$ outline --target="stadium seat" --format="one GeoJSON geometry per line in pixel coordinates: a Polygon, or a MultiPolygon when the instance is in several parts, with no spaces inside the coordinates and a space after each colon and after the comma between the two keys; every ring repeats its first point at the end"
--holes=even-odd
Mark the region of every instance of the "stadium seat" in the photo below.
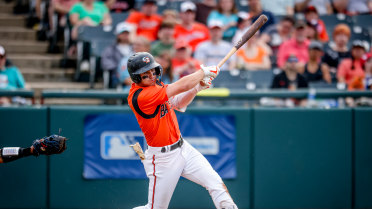
{"type": "Polygon", "coordinates": [[[371,23],[372,19],[371,15],[355,15],[357,16],[353,16],[355,24],[367,29],[371,35],[372,33],[372,25],[371,23]]]}
{"type": "Polygon", "coordinates": [[[343,14],[339,14],[335,15],[326,15],[320,16],[320,19],[323,20],[326,26],[327,32],[329,36],[330,39],[332,39],[332,35],[334,27],[338,24],[342,23],[346,24],[351,28],[353,25],[353,21],[351,17],[343,14]]]}
{"type": "Polygon", "coordinates": [[[248,90],[260,89],[266,89],[270,88],[272,82],[273,76],[273,71],[271,70],[260,70],[258,71],[246,71],[246,76],[248,83],[247,87],[249,87],[253,89],[250,89],[248,90]],[[252,83],[253,85],[254,83],[254,89],[253,88],[252,83]]]}
{"type": "Polygon", "coordinates": [[[359,26],[353,26],[352,28],[352,32],[350,40],[351,40],[350,43],[351,44],[353,40],[359,40],[363,41],[366,47],[367,51],[369,51],[370,47],[371,39],[369,31],[365,28],[358,25],[359,26]]]}
{"type": "MultiPolygon", "coordinates": [[[[92,40],[90,44],[90,73],[89,80],[91,89],[92,88],[94,88],[95,79],[97,70],[98,71],[100,71],[100,61],[101,55],[104,49],[110,45],[114,43],[115,39],[108,40],[102,39],[95,39],[97,40],[92,40]]],[[[103,72],[104,86],[104,88],[108,87],[109,77],[109,72],[103,72]]]]}
{"type": "Polygon", "coordinates": [[[219,75],[213,82],[213,87],[220,88],[239,89],[246,89],[247,80],[244,73],[246,71],[240,70],[235,70],[231,71],[221,71],[219,75]]]}
{"type": "Polygon", "coordinates": [[[126,20],[129,15],[129,12],[124,12],[126,13],[110,13],[112,20],[112,24],[114,28],[118,23],[123,22],[126,20]]]}
{"type": "Polygon", "coordinates": [[[309,82],[309,88],[322,89],[337,89],[337,83],[332,83],[330,84],[323,81],[318,81],[320,82],[309,82]]]}

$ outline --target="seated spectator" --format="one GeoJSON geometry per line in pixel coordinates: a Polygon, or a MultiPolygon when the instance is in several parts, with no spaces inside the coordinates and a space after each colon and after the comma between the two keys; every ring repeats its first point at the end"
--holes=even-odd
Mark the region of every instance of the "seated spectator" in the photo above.
{"type": "Polygon", "coordinates": [[[365,82],[364,82],[366,90],[367,89],[372,90],[372,55],[370,52],[369,54],[364,57],[363,57],[365,68],[365,82]]]}
{"type": "Polygon", "coordinates": [[[192,73],[199,69],[200,69],[200,62],[191,56],[192,52],[191,48],[186,41],[182,40],[177,40],[175,46],[176,51],[174,56],[172,59],[173,74],[180,78],[187,75],[192,73]]]}
{"type": "Polygon", "coordinates": [[[309,46],[309,61],[303,66],[299,66],[299,73],[303,75],[307,81],[308,82],[315,82],[324,81],[328,83],[331,83],[331,77],[329,71],[328,66],[324,64],[321,62],[321,58],[323,54],[323,46],[321,42],[317,41],[312,41],[309,46]]]}
{"type": "Polygon", "coordinates": [[[135,0],[104,0],[106,5],[109,9],[111,12],[118,13],[128,12],[134,8],[135,4],[135,0]]]}
{"type": "MultiPolygon", "coordinates": [[[[23,77],[21,73],[16,66],[7,66],[6,63],[6,52],[4,48],[5,47],[0,46],[0,89],[11,90],[16,89],[20,89],[25,88],[25,82],[23,77]]],[[[0,97],[0,104],[2,105],[6,105],[11,103],[10,99],[6,97],[0,97]]]]}
{"type": "Polygon", "coordinates": [[[162,22],[171,22],[180,23],[179,16],[178,12],[176,10],[168,9],[163,11],[162,22]]]}
{"type": "Polygon", "coordinates": [[[133,54],[133,50],[131,45],[130,34],[133,31],[130,25],[124,22],[117,24],[115,32],[117,38],[116,39],[116,43],[106,48],[103,52],[101,58],[101,66],[104,71],[110,71],[110,77],[109,88],[116,88],[119,83],[119,81],[117,69],[120,62],[124,57],[127,58],[133,54]]]}
{"type": "Polygon", "coordinates": [[[181,24],[177,24],[175,28],[175,35],[176,41],[181,40],[182,40],[186,41],[193,51],[195,50],[197,45],[202,42],[210,39],[208,28],[204,25],[200,23],[195,22],[195,16],[196,8],[195,4],[189,1],[185,2],[183,2],[180,7],[180,12],[181,24]]]}
{"type": "Polygon", "coordinates": [[[285,0],[277,1],[279,0],[274,1],[270,0],[261,0],[262,6],[264,10],[272,12],[274,15],[278,15],[282,16],[286,15],[290,16],[294,15],[294,0],[285,0]]]}
{"type": "Polygon", "coordinates": [[[145,0],[143,4],[140,12],[136,11],[132,11],[126,21],[127,22],[131,24],[133,24],[134,30],[137,31],[137,35],[146,37],[148,40],[153,41],[157,39],[158,30],[162,21],[162,20],[161,16],[157,14],[157,6],[156,1],[149,0],[145,0]]]}
{"type": "MultiPolygon", "coordinates": [[[[203,42],[198,45],[195,51],[194,56],[195,59],[207,66],[215,65],[221,61],[231,49],[234,46],[228,42],[222,40],[223,32],[223,22],[216,20],[208,22],[208,25],[211,37],[211,39],[203,42]]],[[[235,55],[229,59],[227,61],[221,68],[221,70],[229,70],[233,69],[234,65],[234,61],[235,55]]]]}
{"type": "Polygon", "coordinates": [[[319,41],[323,42],[327,42],[329,39],[327,32],[326,27],[324,23],[319,17],[316,7],[312,6],[309,6],[305,11],[305,18],[307,23],[314,26],[316,28],[319,39],[319,41]]]}
{"type": "Polygon", "coordinates": [[[151,47],[151,54],[156,57],[163,53],[164,51],[168,51],[173,54],[174,48],[174,30],[175,24],[173,20],[173,22],[168,20],[169,21],[163,21],[160,26],[160,28],[158,34],[159,40],[153,43],[151,47]]]}
{"type": "Polygon", "coordinates": [[[249,13],[245,12],[239,12],[238,14],[237,27],[237,31],[236,31],[234,36],[232,40],[232,44],[236,44],[241,38],[248,29],[251,24],[250,16],[249,13]]]}
{"type": "Polygon", "coordinates": [[[163,51],[159,56],[155,57],[156,61],[162,66],[163,70],[162,77],[161,79],[164,84],[170,84],[178,80],[178,76],[176,75],[174,75],[172,67],[172,59],[171,54],[167,51],[163,51]]]}
{"type": "Polygon", "coordinates": [[[78,32],[77,31],[78,27],[83,25],[90,26],[96,26],[100,24],[105,25],[111,25],[112,21],[110,14],[106,5],[102,2],[94,0],[81,0],[83,1],[77,3],[73,5],[70,11],[70,21],[73,27],[71,34],[71,39],[76,40],[78,36],[78,32]]]}
{"type": "Polygon", "coordinates": [[[299,61],[299,63],[304,64],[308,61],[309,58],[308,51],[309,42],[306,37],[305,24],[303,21],[298,21],[295,25],[295,31],[293,36],[290,40],[283,42],[281,46],[279,48],[277,62],[278,67],[281,68],[285,65],[286,59],[288,56],[292,54],[296,56],[296,57],[299,61]]]}
{"type": "Polygon", "coordinates": [[[54,13],[57,13],[59,17],[59,21],[58,25],[64,27],[66,24],[66,14],[68,14],[73,5],[79,2],[81,0],[52,0],[48,10],[49,14],[49,21],[50,29],[53,30],[53,26],[52,22],[54,13]]]}
{"type": "Polygon", "coordinates": [[[240,69],[249,70],[267,70],[271,69],[271,63],[270,59],[271,51],[270,47],[264,43],[259,41],[259,32],[258,32],[250,38],[244,46],[241,47],[236,53],[236,68],[240,69]]]}
{"type": "MultiPolygon", "coordinates": [[[[129,73],[127,69],[127,62],[130,56],[126,56],[128,57],[123,57],[120,61],[117,71],[118,72],[119,84],[124,88],[122,89],[130,91],[129,90],[132,83],[129,73]]],[[[137,36],[133,41],[132,48],[133,46],[133,53],[140,52],[148,52],[150,51],[151,43],[146,37],[142,36],[137,36]]]]}
{"type": "Polygon", "coordinates": [[[348,8],[347,10],[349,11],[351,15],[366,14],[370,14],[372,11],[372,1],[370,0],[351,0],[350,2],[349,0],[348,8]]]}
{"type": "Polygon", "coordinates": [[[195,19],[196,21],[205,25],[207,25],[207,19],[211,11],[215,9],[216,7],[216,0],[203,0],[201,1],[196,3],[196,17],[195,19]]]}
{"type": "Polygon", "coordinates": [[[266,15],[268,17],[268,21],[261,27],[259,31],[261,32],[265,31],[268,27],[276,23],[274,15],[269,11],[267,11],[263,10],[261,4],[260,0],[248,0],[249,6],[249,11],[250,15],[252,18],[252,22],[255,22],[259,17],[262,14],[266,15]]]}
{"type": "Polygon", "coordinates": [[[349,11],[348,10],[348,6],[349,0],[331,0],[331,5],[333,14],[340,14],[351,15],[349,11]]]}
{"type": "Polygon", "coordinates": [[[226,40],[231,40],[233,37],[237,29],[237,19],[238,21],[237,11],[234,0],[218,0],[217,6],[216,10],[212,11],[209,15],[207,20],[207,24],[208,23],[212,21],[221,21],[223,24],[223,39],[226,40]]]}
{"type": "Polygon", "coordinates": [[[261,34],[260,40],[268,44],[271,48],[273,52],[273,54],[276,54],[278,50],[280,45],[291,38],[294,28],[294,26],[295,22],[293,18],[289,16],[286,16],[280,20],[279,24],[276,24],[269,27],[261,34]]]}
{"type": "Polygon", "coordinates": [[[339,24],[337,25],[336,25],[333,31],[333,41],[326,45],[324,52],[325,52],[323,57],[322,59],[323,63],[327,64],[329,68],[333,81],[337,81],[336,77],[337,69],[339,64],[343,59],[351,57],[351,54],[349,50],[348,45],[351,34],[350,28],[345,24],[339,24]]]}
{"type": "Polygon", "coordinates": [[[283,88],[291,90],[295,90],[299,88],[308,88],[308,83],[304,77],[300,74],[298,72],[298,62],[299,62],[298,58],[294,55],[290,55],[286,58],[285,63],[282,72],[274,77],[271,88],[283,88]]]}
{"type": "Polygon", "coordinates": [[[346,84],[349,90],[356,89],[362,89],[365,87],[361,84],[365,77],[365,68],[364,63],[362,59],[366,52],[365,46],[361,40],[354,40],[352,44],[351,54],[351,58],[345,58],[345,59],[341,61],[340,65],[339,65],[337,74],[338,82],[342,84],[346,84]]]}
{"type": "Polygon", "coordinates": [[[313,6],[317,8],[316,9],[319,15],[323,15],[332,14],[332,10],[330,2],[330,0],[295,0],[295,12],[298,13],[303,13],[309,6],[313,6]]]}
{"type": "Polygon", "coordinates": [[[310,41],[315,40],[313,41],[318,41],[320,40],[318,32],[316,28],[313,24],[309,23],[306,23],[305,31],[307,39],[310,41]]]}

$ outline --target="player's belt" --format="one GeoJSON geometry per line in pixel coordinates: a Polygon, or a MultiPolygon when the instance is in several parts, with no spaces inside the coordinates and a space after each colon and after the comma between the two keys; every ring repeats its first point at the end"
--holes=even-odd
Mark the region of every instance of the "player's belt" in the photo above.
{"type": "Polygon", "coordinates": [[[174,144],[169,146],[163,147],[161,148],[161,152],[164,153],[168,151],[172,151],[182,146],[184,142],[182,136],[180,136],[180,139],[174,144]]]}

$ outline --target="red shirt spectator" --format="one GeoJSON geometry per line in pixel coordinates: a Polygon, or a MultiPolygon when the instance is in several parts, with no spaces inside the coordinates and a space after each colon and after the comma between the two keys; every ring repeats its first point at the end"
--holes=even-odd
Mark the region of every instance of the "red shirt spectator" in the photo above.
{"type": "Polygon", "coordinates": [[[277,61],[278,67],[282,68],[284,65],[287,57],[291,55],[295,55],[299,61],[301,63],[305,64],[309,59],[309,54],[308,50],[309,42],[306,38],[305,28],[305,24],[303,22],[300,22],[296,23],[296,30],[294,34],[294,38],[284,42],[283,43],[279,48],[277,61]]]}
{"type": "Polygon", "coordinates": [[[181,24],[176,25],[175,30],[175,36],[176,40],[185,40],[192,49],[192,51],[194,51],[197,45],[202,42],[210,39],[210,36],[208,28],[204,25],[200,23],[195,22],[195,15],[196,7],[194,3],[190,2],[183,2],[181,5],[181,11],[180,15],[181,19],[181,24]]]}
{"type": "Polygon", "coordinates": [[[156,1],[145,1],[141,9],[141,12],[133,11],[129,16],[126,21],[127,22],[132,24],[136,27],[137,33],[137,35],[146,37],[147,38],[151,41],[153,41],[157,39],[157,34],[162,20],[161,16],[160,16],[156,14],[157,8],[156,1]]]}
{"type": "Polygon", "coordinates": [[[175,53],[174,57],[171,62],[172,62],[173,71],[176,76],[182,77],[192,73],[200,69],[200,62],[192,57],[191,54],[191,48],[190,48],[185,40],[178,40],[175,45],[176,52],[175,53]]]}

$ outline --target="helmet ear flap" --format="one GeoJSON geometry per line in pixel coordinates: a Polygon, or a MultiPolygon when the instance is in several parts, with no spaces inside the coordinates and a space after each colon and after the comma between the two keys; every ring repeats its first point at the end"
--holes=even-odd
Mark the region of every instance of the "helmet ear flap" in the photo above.
{"type": "Polygon", "coordinates": [[[136,74],[131,74],[133,75],[130,75],[133,82],[137,84],[141,82],[141,76],[136,74]]]}
{"type": "Polygon", "coordinates": [[[157,76],[162,77],[163,69],[161,65],[159,65],[159,66],[155,68],[155,72],[157,76]]]}

